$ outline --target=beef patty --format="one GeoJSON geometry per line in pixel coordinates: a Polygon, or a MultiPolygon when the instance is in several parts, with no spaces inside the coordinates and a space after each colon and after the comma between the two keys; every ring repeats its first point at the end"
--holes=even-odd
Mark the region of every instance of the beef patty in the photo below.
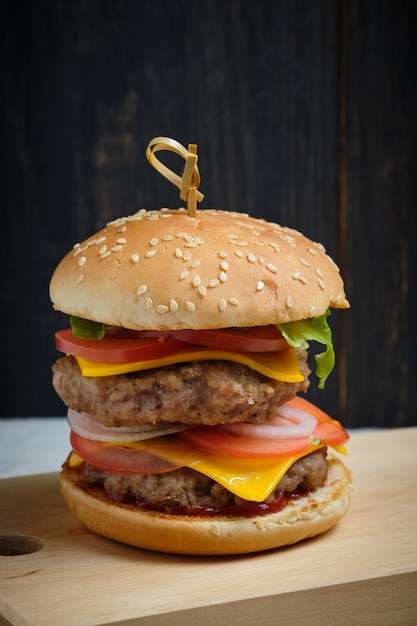
{"type": "MultiPolygon", "coordinates": [[[[83,468],[83,479],[91,486],[98,486],[103,487],[108,495],[117,501],[127,497],[139,502],[144,502],[152,507],[167,508],[178,506],[189,508],[206,507],[220,508],[226,506],[243,505],[245,501],[236,496],[212,479],[189,468],[183,468],[160,474],[122,474],[103,471],[85,463],[83,468]]],[[[328,467],[326,457],[327,448],[323,447],[296,461],[287,472],[278,484],[275,490],[265,502],[268,504],[273,501],[276,494],[292,492],[298,489],[306,491],[320,486],[326,478],[328,467]]]]}
{"type": "Polygon", "coordinates": [[[112,427],[161,422],[178,422],[210,425],[223,423],[242,422],[262,423],[273,413],[275,407],[293,398],[297,392],[307,390],[310,371],[306,361],[307,351],[296,351],[304,381],[300,383],[287,383],[271,379],[241,364],[221,360],[191,362],[127,374],[98,377],[83,377],[75,357],[69,356],[58,359],[53,368],[53,385],[57,394],[68,407],[80,412],[84,411],[99,416],[104,425],[112,427]]]}

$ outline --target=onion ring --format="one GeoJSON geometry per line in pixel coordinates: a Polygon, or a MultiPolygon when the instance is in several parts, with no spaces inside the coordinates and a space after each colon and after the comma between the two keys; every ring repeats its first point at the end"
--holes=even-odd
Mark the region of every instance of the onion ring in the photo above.
{"type": "Polygon", "coordinates": [[[149,424],[143,424],[127,427],[108,427],[102,424],[99,417],[85,412],[78,412],[72,409],[68,409],[67,418],[70,428],[79,435],[87,439],[104,442],[118,443],[139,441],[178,432],[188,427],[187,425],[176,423],[159,423],[155,425],[149,424]]]}
{"type": "Polygon", "coordinates": [[[264,439],[290,439],[306,437],[312,434],[317,424],[317,419],[313,416],[305,411],[294,407],[284,405],[277,408],[275,415],[270,418],[263,424],[237,423],[219,425],[222,429],[232,434],[244,435],[264,439]]]}

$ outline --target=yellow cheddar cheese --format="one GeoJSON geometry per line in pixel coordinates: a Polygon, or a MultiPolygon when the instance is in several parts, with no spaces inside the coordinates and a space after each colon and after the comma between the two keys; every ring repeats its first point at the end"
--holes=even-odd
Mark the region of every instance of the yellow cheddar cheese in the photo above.
{"type": "Polygon", "coordinates": [[[285,382],[302,382],[304,378],[300,371],[295,350],[290,347],[278,352],[264,352],[260,353],[250,352],[236,352],[212,349],[199,346],[194,349],[187,349],[165,357],[136,362],[120,363],[112,363],[93,361],[75,356],[83,375],[87,377],[107,376],[128,373],[161,367],[169,365],[191,361],[212,360],[225,360],[240,363],[268,377],[285,382]]]}

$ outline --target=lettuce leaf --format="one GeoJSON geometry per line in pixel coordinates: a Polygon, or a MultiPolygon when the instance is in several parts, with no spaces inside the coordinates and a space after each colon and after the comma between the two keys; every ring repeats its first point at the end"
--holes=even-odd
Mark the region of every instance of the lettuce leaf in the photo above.
{"type": "Polygon", "coordinates": [[[104,337],[105,331],[105,325],[101,323],[81,318],[74,316],[70,316],[70,323],[72,331],[73,336],[84,339],[100,339],[104,337]]]}
{"type": "Polygon", "coordinates": [[[315,341],[323,344],[326,348],[322,353],[315,355],[316,365],[316,375],[319,379],[318,388],[323,389],[327,378],[333,369],[335,362],[335,354],[332,339],[332,333],[327,321],[327,317],[331,314],[329,309],[325,314],[319,317],[296,321],[277,325],[290,346],[299,349],[308,349],[309,345],[308,341],[315,341]]]}

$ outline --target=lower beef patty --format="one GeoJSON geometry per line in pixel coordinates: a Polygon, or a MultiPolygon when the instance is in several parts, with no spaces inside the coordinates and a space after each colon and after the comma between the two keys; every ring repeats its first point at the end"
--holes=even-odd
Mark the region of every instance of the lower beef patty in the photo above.
{"type": "MultiPolygon", "coordinates": [[[[144,502],[152,507],[167,508],[179,506],[187,508],[206,507],[220,508],[226,506],[242,505],[244,501],[239,498],[213,480],[191,469],[183,468],[160,474],[120,474],[103,471],[85,463],[83,474],[84,480],[91,486],[98,486],[103,487],[108,495],[116,501],[126,498],[133,501],[144,502]]],[[[327,475],[326,447],[311,453],[295,462],[278,484],[275,491],[265,502],[269,504],[274,498],[276,494],[293,492],[297,489],[308,490],[321,486],[327,475]]]]}
{"type": "Polygon", "coordinates": [[[270,379],[243,365],[225,361],[205,361],[180,364],[129,374],[98,377],[83,377],[75,357],[69,356],[57,360],[53,367],[53,385],[58,395],[68,407],[80,412],[84,411],[99,416],[105,426],[129,426],[142,423],[177,422],[212,425],[221,423],[244,422],[262,423],[273,412],[275,407],[293,398],[297,392],[307,390],[309,370],[306,351],[298,351],[297,356],[304,381],[300,383],[287,383],[270,379]]]}

